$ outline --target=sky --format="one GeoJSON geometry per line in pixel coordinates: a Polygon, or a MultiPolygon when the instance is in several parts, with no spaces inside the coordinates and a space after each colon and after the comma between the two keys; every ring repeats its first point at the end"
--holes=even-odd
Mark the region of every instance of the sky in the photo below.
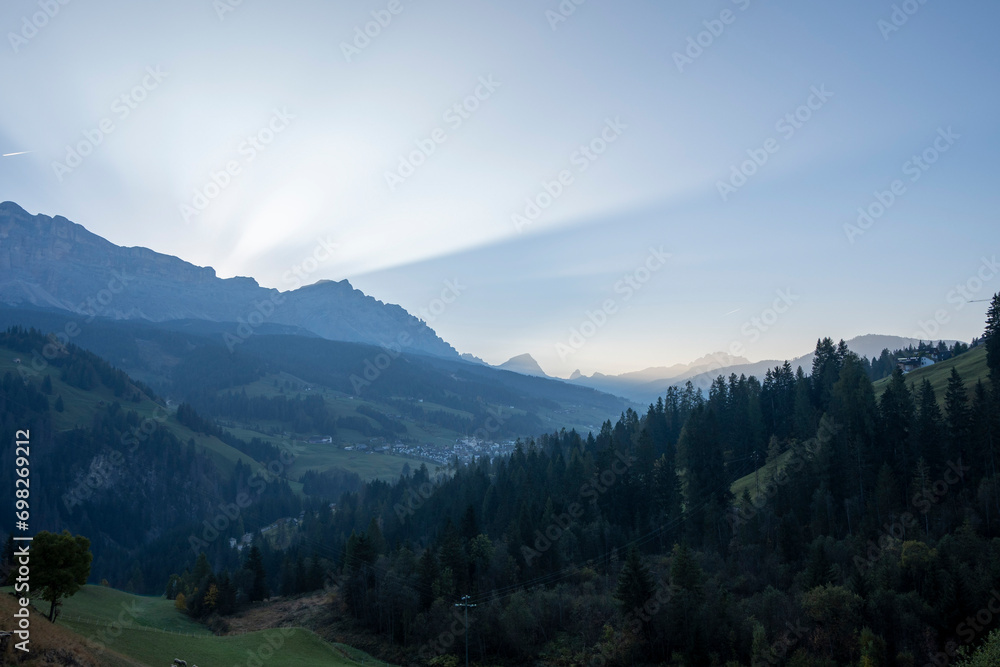
{"type": "Polygon", "coordinates": [[[848,338],[867,333],[968,340],[982,332],[987,299],[1000,290],[997,162],[1000,146],[1000,45],[995,34],[1000,8],[995,2],[845,0],[837,3],[743,0],[656,2],[649,0],[380,0],[360,2],[233,0],[7,0],[0,8],[0,196],[36,213],[64,216],[119,245],[149,247],[230,276],[252,276],[265,286],[290,290],[289,270],[306,268],[309,280],[346,280],[377,299],[404,306],[457,348],[494,364],[528,352],[552,375],[618,373],[688,361],[717,350],[756,360],[795,357],[812,349],[818,337],[848,338]],[[308,263],[316,247],[337,245],[328,262],[308,263]]]}

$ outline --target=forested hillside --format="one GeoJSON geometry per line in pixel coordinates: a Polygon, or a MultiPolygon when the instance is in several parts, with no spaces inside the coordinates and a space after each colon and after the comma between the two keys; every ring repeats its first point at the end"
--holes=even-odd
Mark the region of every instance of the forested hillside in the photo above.
{"type": "MultiPolygon", "coordinates": [[[[188,536],[195,533],[202,519],[218,514],[218,506],[242,491],[254,492],[254,504],[243,511],[247,524],[261,527],[277,518],[299,513],[302,504],[284,479],[273,476],[258,488],[250,488],[258,464],[252,454],[258,455],[265,464],[280,457],[277,448],[261,443],[249,443],[230,437],[185,405],[174,415],[149,388],[135,381],[103,360],[72,345],[61,345],[35,331],[15,328],[0,334],[0,367],[8,368],[0,377],[0,423],[6,435],[21,429],[30,430],[32,483],[32,522],[37,531],[69,528],[90,538],[95,557],[91,575],[97,582],[105,578],[118,587],[145,593],[158,589],[175,564],[189,558],[188,536]],[[44,349],[50,353],[32,362],[32,352],[44,349]]],[[[0,450],[0,464],[13,469],[14,448],[0,450]]]]}
{"type": "MultiPolygon", "coordinates": [[[[450,475],[434,475],[423,465],[391,482],[312,472],[295,489],[277,473],[263,477],[245,462],[226,464],[225,451],[274,456],[266,442],[242,442],[186,404],[164,421],[192,435],[186,443],[165,427],[136,440],[144,423],[135,409],[155,400],[152,392],[87,352],[69,346],[43,373],[8,372],[2,380],[4,428],[29,426],[37,435],[39,484],[50,489],[74,489],[95,470],[109,470],[88,494],[48,495],[39,520],[89,535],[95,547],[94,572],[137,590],[162,590],[186,613],[221,629],[227,616],[257,600],[327,589],[330,618],[378,641],[385,659],[431,661],[458,654],[467,637],[473,657],[482,664],[629,665],[660,663],[691,665],[917,665],[945,661],[983,642],[994,625],[993,597],[1000,584],[1000,482],[995,465],[1000,416],[1000,296],[996,297],[981,344],[955,358],[941,393],[927,378],[915,384],[897,370],[877,396],[863,360],[828,338],[818,341],[810,375],[786,363],[756,377],[718,377],[708,392],[674,387],[641,414],[629,409],[591,434],[562,430],[519,442],[513,455],[457,464],[450,475]],[[65,429],[65,416],[76,404],[54,405],[74,387],[114,397],[92,408],[88,423],[65,429]],[[455,613],[455,604],[469,604],[469,626],[455,613]],[[981,369],[977,377],[962,377],[958,368],[981,369]],[[194,435],[214,441],[216,449],[195,442],[194,435]]],[[[214,409],[226,414],[289,409],[281,400],[258,404],[240,394],[216,394],[214,409]]],[[[37,332],[13,329],[0,342],[12,354],[45,341],[37,332]]]]}
{"type": "Polygon", "coordinates": [[[510,459],[462,466],[451,479],[431,479],[423,469],[393,485],[374,483],[339,499],[335,513],[308,517],[289,554],[324,553],[338,558],[334,605],[402,652],[430,658],[459,651],[466,628],[454,618],[454,603],[472,603],[468,636],[474,658],[521,663],[539,655],[545,664],[836,665],[916,665],[950,659],[959,646],[984,642],[996,615],[988,609],[1000,580],[1000,496],[995,464],[1000,372],[1000,297],[994,302],[985,340],[991,377],[979,377],[969,392],[964,377],[952,373],[941,407],[929,382],[911,390],[897,371],[878,400],[862,361],[828,338],[819,341],[811,376],[779,366],[763,378],[718,378],[707,395],[673,389],[643,415],[629,411],[591,437],[563,431],[523,444],[510,459]],[[729,486],[757,464],[780,457],[785,463],[736,498],[729,486]]]}

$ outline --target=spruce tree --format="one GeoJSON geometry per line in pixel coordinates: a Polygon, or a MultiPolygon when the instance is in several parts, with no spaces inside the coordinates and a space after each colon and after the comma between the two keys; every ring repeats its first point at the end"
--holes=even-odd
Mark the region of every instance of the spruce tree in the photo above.
{"type": "Polygon", "coordinates": [[[249,596],[251,602],[261,601],[267,599],[269,595],[266,579],[266,574],[260,549],[255,545],[251,547],[245,566],[245,569],[251,573],[253,578],[249,596]]]}
{"type": "Polygon", "coordinates": [[[618,601],[622,614],[625,615],[643,607],[653,594],[653,588],[652,577],[643,562],[637,547],[633,546],[628,551],[626,559],[619,577],[615,596],[618,601]]]}
{"type": "Polygon", "coordinates": [[[987,362],[993,382],[995,387],[1000,387],[1000,293],[996,293],[993,297],[987,312],[987,319],[983,337],[987,352],[987,362]]]}
{"type": "Polygon", "coordinates": [[[947,426],[950,449],[950,455],[961,457],[964,452],[970,436],[970,413],[967,394],[962,378],[954,367],[952,367],[945,396],[945,405],[947,417],[947,426]]]}

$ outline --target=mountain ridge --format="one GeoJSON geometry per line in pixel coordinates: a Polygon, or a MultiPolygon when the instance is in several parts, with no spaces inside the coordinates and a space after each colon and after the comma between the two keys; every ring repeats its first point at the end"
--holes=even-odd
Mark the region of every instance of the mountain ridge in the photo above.
{"type": "Polygon", "coordinates": [[[260,286],[253,277],[219,278],[212,267],[200,267],[175,256],[162,254],[148,248],[119,246],[62,216],[31,215],[14,202],[0,202],[0,303],[12,306],[29,306],[55,308],[90,317],[97,315],[119,320],[140,319],[155,322],[190,319],[247,324],[254,328],[265,322],[300,327],[327,339],[387,346],[403,338],[415,352],[456,359],[459,353],[424,323],[397,305],[384,303],[356,289],[346,280],[323,280],[285,292],[260,286]]]}
{"type": "MultiPolygon", "coordinates": [[[[784,364],[785,360],[772,359],[752,362],[744,358],[721,353],[704,356],[688,364],[675,364],[669,367],[656,367],[615,375],[594,374],[590,376],[580,375],[568,381],[646,404],[663,395],[668,387],[690,381],[697,388],[706,390],[719,375],[753,375],[761,379],[768,370],[784,364]],[[675,375],[647,379],[656,370],[684,369],[675,375]],[[730,361],[738,361],[741,363],[726,363],[730,361]]],[[[920,341],[914,338],[879,334],[866,334],[844,341],[851,351],[868,358],[877,357],[883,349],[895,350],[917,345],[920,341]]],[[[787,359],[793,370],[800,366],[808,376],[811,372],[814,350],[805,354],[787,359]]],[[[945,340],[950,345],[957,341],[945,340]]]]}

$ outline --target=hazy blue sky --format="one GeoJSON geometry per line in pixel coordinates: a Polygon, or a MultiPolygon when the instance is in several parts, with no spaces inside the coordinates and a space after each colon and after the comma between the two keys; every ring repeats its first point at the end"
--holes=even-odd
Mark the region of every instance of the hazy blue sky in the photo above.
{"type": "Polygon", "coordinates": [[[264,1],[8,0],[0,7],[1,154],[31,152],[0,158],[0,196],[37,213],[62,214],[120,245],[145,246],[215,268],[221,276],[252,275],[265,285],[287,290],[286,272],[311,254],[319,237],[339,244],[338,254],[309,278],[346,279],[369,294],[421,314],[449,343],[494,363],[528,351],[552,374],[618,372],[691,360],[707,352],[736,348],[752,359],[793,356],[810,350],[817,337],[883,333],[968,339],[981,331],[986,303],[963,303],[1000,291],[997,173],[1000,52],[996,35],[1000,6],[990,1],[684,2],[587,0],[562,22],[558,0],[299,2],[264,1]],[[411,174],[399,164],[420,142],[435,149],[411,174]],[[511,219],[526,214],[527,198],[549,205],[525,226],[511,219]],[[457,281],[459,296],[440,309],[445,281],[457,281]],[[735,168],[756,156],[745,180],[730,180],[735,168]],[[877,215],[856,228],[860,206],[877,215]],[[77,160],[66,147],[89,153],[77,160]]]}

